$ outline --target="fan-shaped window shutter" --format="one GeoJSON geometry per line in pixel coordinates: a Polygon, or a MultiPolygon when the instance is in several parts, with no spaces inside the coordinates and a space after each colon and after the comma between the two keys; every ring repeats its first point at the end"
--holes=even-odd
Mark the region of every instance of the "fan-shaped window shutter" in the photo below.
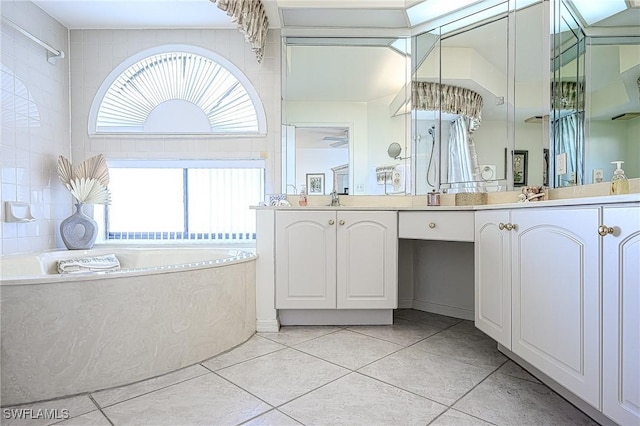
{"type": "Polygon", "coordinates": [[[256,91],[243,73],[228,60],[208,50],[186,45],[169,45],[144,51],[128,59],[111,72],[98,91],[89,113],[89,134],[150,134],[175,135],[194,134],[231,135],[266,135],[266,120],[264,110],[256,91]]]}

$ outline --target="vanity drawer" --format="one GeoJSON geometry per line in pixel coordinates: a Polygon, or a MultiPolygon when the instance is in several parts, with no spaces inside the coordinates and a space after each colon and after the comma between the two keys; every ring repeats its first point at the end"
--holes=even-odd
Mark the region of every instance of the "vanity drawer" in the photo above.
{"type": "Polygon", "coordinates": [[[461,212],[399,212],[399,238],[429,240],[460,241],[474,242],[474,213],[469,211],[461,212]]]}

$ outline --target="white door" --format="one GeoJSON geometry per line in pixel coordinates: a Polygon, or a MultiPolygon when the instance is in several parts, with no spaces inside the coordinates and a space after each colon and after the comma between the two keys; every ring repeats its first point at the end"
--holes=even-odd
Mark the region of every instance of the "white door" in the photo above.
{"type": "Polygon", "coordinates": [[[620,425],[640,425],[640,207],[603,207],[603,225],[607,228],[612,228],[613,233],[602,236],[603,252],[603,413],[620,425]]]}
{"type": "Polygon", "coordinates": [[[516,230],[512,234],[512,299],[513,303],[512,328],[512,350],[575,394],[598,409],[600,408],[600,357],[599,238],[597,232],[599,213],[599,207],[565,209],[515,209],[511,211],[512,223],[516,225],[516,230]]]}
{"type": "Polygon", "coordinates": [[[377,212],[339,211],[337,217],[338,221],[337,234],[337,307],[345,309],[391,309],[397,307],[397,213],[389,211],[377,212]]]}
{"type": "Polygon", "coordinates": [[[332,211],[276,211],[276,284],[276,309],[335,309],[336,302],[336,213],[332,211]]]}
{"type": "Polygon", "coordinates": [[[510,240],[511,232],[506,225],[510,223],[510,215],[509,211],[500,210],[490,211],[476,211],[475,216],[475,254],[475,326],[509,349],[511,349],[511,261],[510,240]]]}

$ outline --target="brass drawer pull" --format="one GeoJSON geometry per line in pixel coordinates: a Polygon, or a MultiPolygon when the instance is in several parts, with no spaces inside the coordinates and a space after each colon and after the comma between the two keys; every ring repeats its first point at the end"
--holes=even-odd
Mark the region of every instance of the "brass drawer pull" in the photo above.
{"type": "Polygon", "coordinates": [[[432,222],[428,224],[429,228],[434,229],[436,226],[437,225],[433,222],[432,222]]]}
{"type": "Polygon", "coordinates": [[[345,225],[345,221],[344,220],[340,220],[339,223],[339,225],[345,225]]]}
{"type": "Polygon", "coordinates": [[[335,223],[336,222],[332,219],[328,221],[329,225],[334,225],[335,223]]]}

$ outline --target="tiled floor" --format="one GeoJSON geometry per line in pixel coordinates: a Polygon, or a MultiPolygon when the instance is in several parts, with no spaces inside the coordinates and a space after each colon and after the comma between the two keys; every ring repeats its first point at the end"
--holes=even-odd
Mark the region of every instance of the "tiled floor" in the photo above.
{"type": "MultiPolygon", "coordinates": [[[[71,418],[58,424],[68,425],[280,425],[591,425],[593,421],[497,351],[495,342],[476,329],[471,322],[413,310],[396,311],[394,326],[316,327],[283,327],[279,333],[259,333],[237,348],[200,364],[161,377],[127,386],[26,407],[66,409],[71,418]]],[[[12,421],[2,418],[2,425],[27,424],[23,421],[12,421]]],[[[52,424],[50,421],[30,421],[36,425],[52,424]]]]}

